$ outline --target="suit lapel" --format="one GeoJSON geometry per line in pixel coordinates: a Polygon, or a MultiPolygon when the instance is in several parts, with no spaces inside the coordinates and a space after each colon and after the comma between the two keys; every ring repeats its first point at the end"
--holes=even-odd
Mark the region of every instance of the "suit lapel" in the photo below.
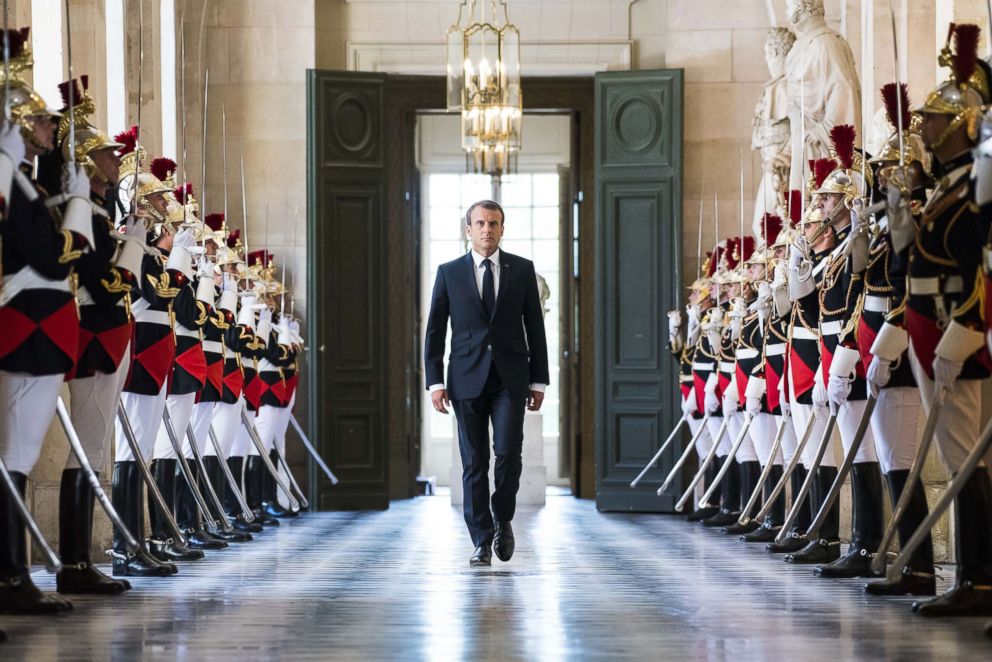
{"type": "Polygon", "coordinates": [[[507,254],[501,250],[500,253],[500,285],[493,312],[494,319],[499,307],[500,303],[506,293],[509,289],[513,272],[511,267],[512,259],[508,258],[507,254]]]}
{"type": "Polygon", "coordinates": [[[465,275],[464,281],[470,289],[470,295],[481,317],[485,318],[486,316],[481,297],[479,294],[475,271],[475,264],[471,252],[468,252],[463,259],[465,275]]]}

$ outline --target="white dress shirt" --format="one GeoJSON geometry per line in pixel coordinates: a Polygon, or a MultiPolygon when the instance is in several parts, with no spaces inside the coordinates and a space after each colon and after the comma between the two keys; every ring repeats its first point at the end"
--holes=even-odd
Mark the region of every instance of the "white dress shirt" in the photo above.
{"type": "MultiPolygon", "coordinates": [[[[485,273],[485,266],[482,262],[487,258],[472,249],[471,254],[475,268],[474,272],[477,288],[481,299],[483,295],[483,280],[485,273]]],[[[494,296],[498,298],[500,283],[500,273],[501,269],[500,258],[500,252],[498,248],[488,259],[491,261],[494,281],[494,296]]],[[[543,384],[532,384],[528,386],[530,390],[543,393],[547,386],[543,384]]],[[[445,384],[435,384],[430,386],[429,393],[445,389],[445,384]]]]}

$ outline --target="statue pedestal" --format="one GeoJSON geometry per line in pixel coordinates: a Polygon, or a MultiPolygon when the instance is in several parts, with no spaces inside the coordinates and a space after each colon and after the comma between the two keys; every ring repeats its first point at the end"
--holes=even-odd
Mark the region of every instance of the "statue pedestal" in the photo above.
{"type": "MultiPolygon", "coordinates": [[[[529,412],[525,414],[522,459],[523,465],[517,497],[517,505],[544,505],[547,481],[543,455],[543,414],[529,412]]],[[[451,504],[459,506],[463,503],[462,474],[462,463],[456,436],[452,448],[452,457],[450,475],[451,504]]],[[[494,488],[494,467],[495,459],[490,445],[490,465],[489,470],[490,494],[494,488]]]]}

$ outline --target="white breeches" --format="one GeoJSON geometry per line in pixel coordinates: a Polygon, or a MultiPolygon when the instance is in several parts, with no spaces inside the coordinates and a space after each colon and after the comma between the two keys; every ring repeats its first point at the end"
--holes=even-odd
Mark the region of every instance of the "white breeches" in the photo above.
{"type": "MultiPolygon", "coordinates": [[[[768,413],[759,413],[753,418],[749,432],[752,443],[758,460],[763,468],[768,464],[780,418],[768,413]]],[[[781,465],[783,461],[783,455],[781,445],[773,461],[773,465],[781,465]]]]}
{"type": "Polygon", "coordinates": [[[874,436],[876,451],[882,472],[886,474],[894,470],[909,470],[912,465],[917,445],[917,431],[921,401],[919,390],[915,387],[903,386],[881,389],[871,420],[872,432],[874,436]]]}
{"type": "Polygon", "coordinates": [[[231,404],[217,403],[214,411],[213,422],[213,428],[225,458],[232,456],[237,436],[242,427],[240,421],[240,415],[241,407],[240,403],[231,404]]]}
{"type": "MultiPolygon", "coordinates": [[[[837,428],[839,432],[845,457],[854,442],[857,430],[867,405],[867,400],[847,401],[839,408],[837,418],[837,428]]],[[[854,463],[877,462],[874,439],[870,425],[854,458],[854,463]]]]}
{"type": "MultiPolygon", "coordinates": [[[[110,448],[119,399],[129,367],[129,355],[125,354],[124,359],[113,374],[98,373],[91,377],[71,380],[68,384],[70,396],[70,416],[87,458],[94,471],[98,472],[102,471],[110,448]]],[[[80,465],[74,453],[69,453],[65,469],[78,469],[80,465]]]]}
{"type": "Polygon", "coordinates": [[[8,471],[29,475],[40,455],[47,430],[55,415],[56,405],[64,378],[63,374],[36,376],[23,373],[0,371],[0,402],[5,409],[0,417],[0,454],[8,471]]]}
{"type": "MultiPolygon", "coordinates": [[[[748,432],[742,441],[735,456],[735,460],[740,463],[758,461],[758,457],[748,432]]],[[[735,412],[731,414],[726,435],[730,442],[732,447],[739,437],[745,422],[745,416],[744,412],[735,412]]]]}
{"type": "MultiPolygon", "coordinates": [[[[712,442],[710,438],[708,430],[703,430],[696,442],[695,448],[697,453],[701,460],[706,456],[712,446],[712,442]]],[[[698,419],[690,417],[688,420],[689,429],[693,437],[698,432],[703,423],[703,419],[698,419]]]]}
{"type": "MultiPolygon", "coordinates": [[[[190,422],[195,402],[195,393],[179,395],[169,395],[166,399],[166,407],[170,415],[173,429],[179,443],[183,444],[187,436],[187,427],[190,422]]],[[[155,441],[153,459],[178,459],[177,454],[164,424],[159,427],[155,441]]]]}
{"type": "MultiPolygon", "coordinates": [[[[791,408],[793,425],[797,440],[801,441],[807,426],[816,409],[821,409],[816,414],[815,421],[812,426],[812,431],[802,453],[802,462],[807,469],[811,467],[817,454],[818,447],[825,431],[829,414],[826,408],[818,408],[811,404],[804,404],[793,402],[791,408]]],[[[826,467],[838,466],[834,453],[835,442],[833,435],[824,454],[820,465],[826,467]]]]}
{"type": "MultiPolygon", "coordinates": [[[[724,423],[724,417],[711,417],[707,423],[707,430],[712,441],[718,444],[716,457],[721,457],[725,456],[729,453],[732,443],[727,429],[723,429],[723,435],[717,441],[724,423]]],[[[729,421],[726,427],[729,428],[729,421]]]]}
{"type": "MultiPolygon", "coordinates": [[[[145,461],[151,461],[158,431],[162,424],[162,414],[165,408],[167,384],[164,384],[158,395],[143,395],[126,392],[122,393],[121,398],[137,443],[145,461]]],[[[134,461],[135,459],[125,437],[123,428],[119,420],[115,419],[115,461],[134,461]]]]}
{"type": "MultiPolygon", "coordinates": [[[[201,455],[215,456],[216,453],[209,434],[217,403],[213,402],[201,402],[194,405],[191,421],[191,425],[197,442],[197,448],[201,455]]],[[[184,456],[189,459],[194,458],[187,435],[183,445],[184,456]]]]}

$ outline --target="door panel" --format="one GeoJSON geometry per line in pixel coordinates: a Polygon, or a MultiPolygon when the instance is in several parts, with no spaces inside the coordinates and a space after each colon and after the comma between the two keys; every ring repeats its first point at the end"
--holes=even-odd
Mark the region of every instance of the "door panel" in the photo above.
{"type": "Polygon", "coordinates": [[[310,136],[309,173],[309,299],[312,303],[308,333],[315,351],[308,375],[312,429],[316,445],[340,479],[340,484],[331,489],[323,475],[310,474],[318,480],[315,503],[322,509],[388,508],[389,493],[388,476],[389,450],[386,435],[386,353],[384,337],[385,295],[383,289],[386,173],[383,164],[383,76],[311,71],[308,80],[310,136]]]}
{"type": "Polygon", "coordinates": [[[628,484],[653,455],[678,418],[678,367],[666,348],[665,312],[678,306],[677,264],[680,259],[682,167],[682,70],[628,72],[607,72],[596,75],[596,191],[597,195],[596,276],[597,325],[596,332],[596,463],[597,507],[602,510],[671,511],[674,495],[655,496],[655,490],[672,466],[680,444],[674,444],[636,490],[628,484]]]}

